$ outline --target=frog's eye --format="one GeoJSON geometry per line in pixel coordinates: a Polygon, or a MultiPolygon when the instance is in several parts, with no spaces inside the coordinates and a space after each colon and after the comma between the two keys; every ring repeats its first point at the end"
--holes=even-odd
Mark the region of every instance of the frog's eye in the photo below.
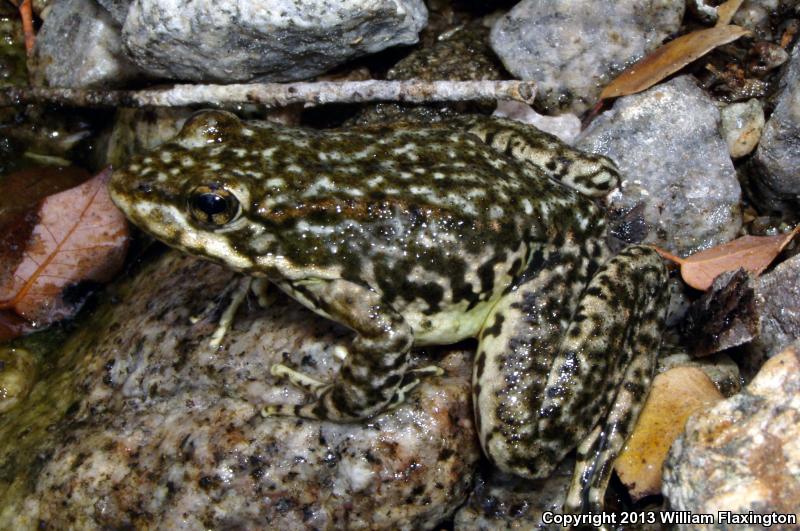
{"type": "Polygon", "coordinates": [[[208,186],[204,185],[193,189],[189,196],[189,209],[194,219],[202,224],[220,227],[236,219],[241,212],[240,203],[233,193],[226,189],[217,185],[208,186]]]}

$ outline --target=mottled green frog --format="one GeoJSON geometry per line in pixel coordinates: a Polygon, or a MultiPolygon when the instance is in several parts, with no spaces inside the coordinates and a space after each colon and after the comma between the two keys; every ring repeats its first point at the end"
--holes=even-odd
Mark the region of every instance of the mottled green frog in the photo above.
{"type": "Polygon", "coordinates": [[[271,282],[310,309],[351,329],[356,333],[335,382],[322,383],[278,365],[273,369],[314,394],[314,400],[303,406],[271,405],[267,413],[344,422],[366,419],[401,401],[414,375],[407,363],[413,346],[450,344],[469,337],[479,338],[473,373],[473,396],[476,425],[485,454],[499,469],[528,478],[546,477],[567,453],[578,447],[578,465],[566,505],[573,510],[598,510],[614,459],[631,430],[649,388],[664,316],[666,271],[658,255],[648,247],[630,246],[613,258],[607,247],[604,214],[595,202],[619,184],[616,167],[604,157],[579,153],[534,127],[502,119],[472,116],[433,125],[399,124],[324,131],[287,127],[262,121],[241,121],[231,113],[210,110],[191,119],[176,138],[114,172],[110,186],[113,200],[136,225],[172,246],[271,282]]]}

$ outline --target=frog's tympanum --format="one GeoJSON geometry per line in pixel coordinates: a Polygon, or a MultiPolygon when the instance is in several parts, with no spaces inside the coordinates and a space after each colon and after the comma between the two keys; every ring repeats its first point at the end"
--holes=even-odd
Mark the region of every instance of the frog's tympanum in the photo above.
{"type": "Polygon", "coordinates": [[[528,478],[546,477],[566,454],[577,447],[578,465],[566,505],[571,510],[596,510],[600,505],[614,459],[631,430],[647,392],[652,375],[663,321],[666,273],[659,256],[649,247],[631,246],[612,258],[607,247],[603,211],[594,203],[618,184],[618,172],[607,158],[579,153],[533,127],[506,120],[470,116],[435,125],[399,124],[330,131],[290,128],[266,122],[244,122],[228,112],[210,111],[192,117],[176,138],[114,173],[111,184],[112,198],[134,223],[167,244],[254,276],[265,277],[306,307],[356,332],[337,379],[325,384],[278,365],[274,370],[313,393],[314,399],[304,406],[268,405],[267,413],[344,422],[369,418],[398,403],[420,373],[408,368],[409,350],[415,346],[449,344],[473,336],[479,340],[472,377],[475,418],[484,453],[499,469],[528,478]]]}

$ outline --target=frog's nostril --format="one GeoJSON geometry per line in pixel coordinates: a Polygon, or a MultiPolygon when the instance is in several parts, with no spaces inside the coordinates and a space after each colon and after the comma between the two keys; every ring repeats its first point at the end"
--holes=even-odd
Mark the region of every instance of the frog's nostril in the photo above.
{"type": "Polygon", "coordinates": [[[152,184],[150,183],[142,182],[137,185],[136,190],[139,192],[144,193],[146,194],[151,192],[152,190],[152,184]]]}

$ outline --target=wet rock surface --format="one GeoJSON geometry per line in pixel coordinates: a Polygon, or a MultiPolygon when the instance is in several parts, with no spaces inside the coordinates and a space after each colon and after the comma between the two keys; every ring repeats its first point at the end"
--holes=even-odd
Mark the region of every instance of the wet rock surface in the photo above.
{"type": "Polygon", "coordinates": [[[233,82],[258,78],[265,81],[289,81],[312,77],[348,60],[393,46],[413,44],[427,20],[427,11],[422,0],[357,0],[349,2],[336,2],[328,0],[272,0],[266,3],[252,0],[239,0],[225,4],[204,0],[188,3],[171,0],[139,0],[131,5],[123,29],[123,39],[130,56],[145,71],[154,76],[181,80],[233,82]]]}
{"type": "Polygon", "coordinates": [[[623,179],[621,190],[610,196],[611,210],[624,214],[636,209],[640,211],[651,231],[645,240],[677,253],[689,253],[728,241],[735,237],[741,226],[741,191],[727,147],[719,132],[719,111],[704,91],[688,76],[682,76],[635,95],[620,98],[612,109],[600,115],[582,135],[576,148],[609,156],[620,168],[623,179]]]}
{"type": "Polygon", "coordinates": [[[753,173],[752,180],[756,195],[755,200],[764,208],[789,214],[795,212],[800,204],[800,47],[795,46],[789,65],[780,82],[782,90],[774,110],[766,124],[753,163],[753,173]]]}
{"type": "MultiPolygon", "coordinates": [[[[663,491],[673,509],[716,514],[719,509],[738,513],[797,513],[800,501],[800,344],[796,343],[765,364],[746,390],[689,419],[685,432],[673,445],[665,467],[663,491]]],[[[680,529],[704,529],[708,527],[685,525],[680,529]]],[[[794,529],[796,526],[772,526],[779,529],[794,529]]]]}
{"type": "Polygon", "coordinates": [[[268,375],[271,364],[283,361],[317,378],[330,379],[336,372],[335,346],[347,344],[351,333],[307,311],[281,294],[272,294],[269,308],[263,310],[250,301],[241,307],[218,352],[207,343],[240,278],[214,265],[170,253],[142,272],[99,312],[106,318],[91,331],[72,338],[60,355],[57,368],[35,386],[27,400],[5,416],[0,429],[0,527],[19,529],[45,526],[55,528],[149,527],[172,528],[325,528],[420,529],[433,527],[464,501],[479,452],[469,409],[469,352],[451,349],[422,364],[436,363],[447,372],[443,377],[426,379],[401,406],[362,424],[339,425],[288,418],[262,418],[258,411],[265,402],[299,402],[300,392],[268,375]]]}
{"type": "Polygon", "coordinates": [[[457,512],[454,519],[454,529],[461,531],[474,530],[517,529],[529,529],[548,528],[541,519],[545,510],[560,514],[571,479],[575,464],[574,459],[568,458],[560,464],[548,479],[537,481],[524,480],[492,469],[483,469],[476,475],[474,487],[467,502],[457,512]]]}
{"type": "Polygon", "coordinates": [[[493,28],[491,38],[492,47],[512,74],[518,78],[536,80],[538,84],[537,104],[550,113],[571,112],[579,114],[594,104],[601,90],[615,75],[659,45],[663,39],[679,28],[684,11],[684,2],[677,0],[640,2],[632,0],[602,3],[567,0],[544,2],[533,0],[523,0],[497,21],[493,28]]]}
{"type": "Polygon", "coordinates": [[[37,35],[35,57],[35,67],[33,74],[36,84],[46,84],[52,87],[81,88],[107,88],[120,86],[142,74],[127,57],[124,52],[117,24],[108,12],[91,0],[64,0],[54,4],[37,35]]]}
{"type": "Polygon", "coordinates": [[[745,344],[750,359],[762,361],[779,352],[794,341],[800,340],[800,285],[797,280],[800,276],[800,255],[796,255],[779,264],[767,273],[757,277],[747,274],[742,270],[724,273],[716,277],[713,287],[694,303],[688,317],[682,324],[684,337],[690,338],[693,352],[699,356],[745,344]]]}

